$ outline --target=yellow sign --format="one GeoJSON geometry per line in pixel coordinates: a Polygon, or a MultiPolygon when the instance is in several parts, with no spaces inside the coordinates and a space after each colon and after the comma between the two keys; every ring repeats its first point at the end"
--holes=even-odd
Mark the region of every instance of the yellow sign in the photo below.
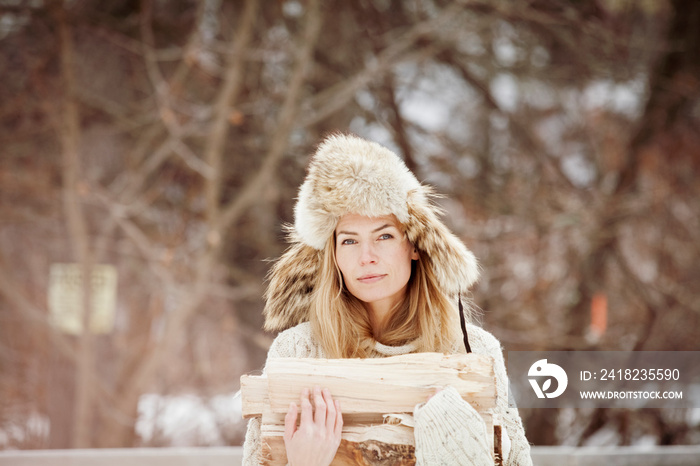
{"type": "MultiPolygon", "coordinates": [[[[51,265],[50,270],[48,301],[51,323],[64,332],[77,335],[83,332],[83,298],[82,265],[73,263],[56,263],[51,265]]],[[[116,302],[117,278],[117,272],[115,267],[111,265],[97,264],[92,267],[91,280],[91,303],[92,311],[89,322],[91,332],[97,334],[109,333],[113,330],[116,302]]]]}

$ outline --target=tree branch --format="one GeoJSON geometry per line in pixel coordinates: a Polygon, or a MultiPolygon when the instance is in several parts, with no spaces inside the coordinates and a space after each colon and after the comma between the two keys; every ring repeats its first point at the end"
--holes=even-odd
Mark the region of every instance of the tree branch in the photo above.
{"type": "Polygon", "coordinates": [[[446,8],[437,16],[419,23],[397,38],[392,40],[390,45],[379,53],[357,74],[320,92],[311,100],[309,107],[300,123],[302,127],[310,126],[322,120],[343,107],[355,97],[357,91],[361,89],[393,68],[398,63],[412,59],[420,60],[426,57],[433,56],[443,48],[442,44],[432,43],[425,47],[417,47],[418,41],[444,28],[452,20],[462,7],[457,4],[453,4],[446,8]]]}
{"type": "MultiPolygon", "coordinates": [[[[226,69],[224,82],[215,100],[213,121],[212,128],[204,149],[204,160],[213,172],[213,176],[207,179],[205,187],[207,220],[211,228],[216,226],[218,221],[220,205],[220,196],[222,181],[222,162],[224,147],[229,126],[229,119],[230,113],[242,85],[245,67],[245,53],[252,38],[258,4],[258,0],[246,0],[244,9],[237,33],[233,41],[231,57],[226,69]]],[[[219,233],[215,232],[215,238],[220,238],[219,233]]]]}
{"type": "Polygon", "coordinates": [[[296,56],[296,65],[292,74],[279,117],[278,124],[268,151],[261,167],[254,178],[244,187],[239,195],[225,207],[216,226],[216,231],[223,231],[239,218],[259,197],[259,193],[270,181],[287,145],[289,136],[297,121],[303,84],[309,69],[312,63],[313,51],[316,45],[321,27],[322,17],[319,0],[311,0],[307,6],[306,24],[303,33],[303,37],[296,56]]]}

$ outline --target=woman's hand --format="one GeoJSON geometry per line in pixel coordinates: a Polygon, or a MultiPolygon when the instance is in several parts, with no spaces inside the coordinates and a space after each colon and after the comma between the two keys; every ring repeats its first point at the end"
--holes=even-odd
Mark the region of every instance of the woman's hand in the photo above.
{"type": "Polygon", "coordinates": [[[329,465],[333,459],[340,444],[343,421],[339,402],[333,400],[329,390],[315,387],[313,391],[313,397],[314,407],[312,407],[309,390],[304,388],[301,395],[301,411],[300,426],[296,426],[298,409],[295,403],[291,403],[285,418],[285,428],[284,439],[287,455],[287,461],[290,466],[302,466],[329,465]]]}

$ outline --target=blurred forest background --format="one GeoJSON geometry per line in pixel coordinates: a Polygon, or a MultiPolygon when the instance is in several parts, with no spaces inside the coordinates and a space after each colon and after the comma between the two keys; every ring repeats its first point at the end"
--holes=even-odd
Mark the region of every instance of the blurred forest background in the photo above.
{"type": "MultiPolygon", "coordinates": [[[[292,221],[292,207],[308,158],[320,138],[332,131],[350,131],[392,147],[420,179],[444,194],[445,220],[480,259],[484,275],[472,292],[483,326],[498,337],[506,350],[700,350],[700,3],[695,0],[239,0],[1,0],[0,9],[0,448],[122,447],[185,444],[241,444],[244,426],[231,400],[241,374],[260,369],[273,336],[261,331],[262,294],[269,262],[286,248],[282,224],[292,221]],[[210,415],[207,436],[194,420],[179,438],[158,418],[175,399],[190,399],[190,413],[210,415]],[[90,324],[88,312],[68,325],[70,309],[104,313],[90,324]]],[[[699,410],[522,410],[529,440],[537,445],[634,444],[684,444],[700,442],[699,410]]]]}

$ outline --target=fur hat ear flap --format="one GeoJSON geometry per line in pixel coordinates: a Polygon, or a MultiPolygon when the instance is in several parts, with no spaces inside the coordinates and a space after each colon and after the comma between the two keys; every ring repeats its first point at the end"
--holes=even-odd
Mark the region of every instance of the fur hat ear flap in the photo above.
{"type": "Polygon", "coordinates": [[[264,327],[266,331],[280,331],[309,320],[308,316],[312,295],[320,268],[323,252],[297,241],[296,240],[274,264],[269,273],[269,283],[264,296],[266,303],[263,313],[265,320],[264,327]]]}
{"type": "Polygon", "coordinates": [[[444,291],[449,295],[456,296],[461,292],[466,290],[478,280],[479,274],[479,268],[477,260],[473,253],[466,248],[462,241],[453,234],[449,230],[438,218],[437,213],[441,212],[439,208],[431,203],[430,199],[433,195],[431,189],[422,185],[420,193],[413,191],[409,193],[407,203],[410,220],[405,224],[406,234],[411,243],[425,253],[438,282],[444,291]]]}

